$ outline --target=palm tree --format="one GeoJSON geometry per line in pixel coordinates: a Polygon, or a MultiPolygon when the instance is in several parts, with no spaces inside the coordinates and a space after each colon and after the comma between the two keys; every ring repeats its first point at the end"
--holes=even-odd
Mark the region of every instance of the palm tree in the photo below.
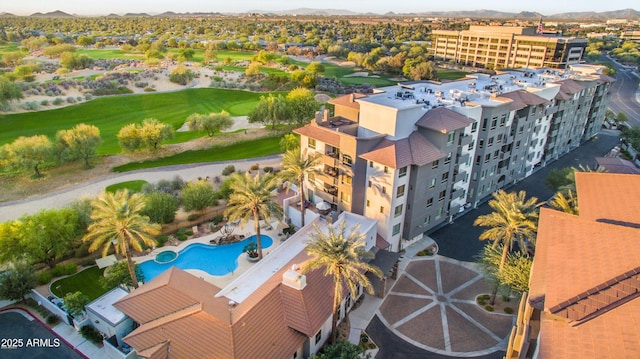
{"type": "Polygon", "coordinates": [[[282,168],[280,175],[282,178],[290,182],[286,189],[289,190],[293,182],[298,186],[299,202],[302,219],[301,220],[301,227],[305,227],[305,216],[306,208],[304,205],[305,196],[304,195],[304,180],[306,175],[319,173],[318,167],[320,154],[314,153],[307,155],[307,151],[301,152],[300,146],[295,149],[287,151],[283,156],[282,168]]]}
{"type": "Polygon", "coordinates": [[[561,191],[557,193],[549,202],[550,206],[555,209],[569,214],[578,215],[578,200],[575,192],[570,189],[566,191],[566,195],[561,191]]]}
{"type": "Polygon", "coordinates": [[[381,278],[383,274],[379,268],[370,264],[361,261],[361,258],[370,257],[369,253],[364,251],[365,240],[364,235],[358,232],[358,226],[354,227],[349,233],[345,234],[346,221],[343,221],[337,230],[329,224],[327,233],[323,232],[318,226],[314,226],[314,230],[310,235],[311,239],[306,248],[307,253],[313,257],[303,265],[301,269],[304,274],[317,269],[324,268],[324,276],[333,276],[334,286],[334,293],[331,342],[335,343],[337,336],[337,327],[344,284],[348,288],[353,298],[357,296],[358,286],[362,286],[368,293],[373,294],[373,286],[365,274],[368,271],[381,278]]]}
{"type": "Polygon", "coordinates": [[[502,244],[503,250],[499,270],[503,268],[508,253],[516,240],[519,242],[521,251],[526,251],[527,240],[535,240],[535,235],[537,230],[538,204],[537,198],[532,197],[527,200],[525,191],[507,193],[503,189],[493,194],[493,199],[489,201],[489,206],[495,211],[485,215],[478,216],[474,222],[474,226],[490,227],[479,236],[480,240],[491,240],[494,248],[502,244]]]}
{"type": "Polygon", "coordinates": [[[269,176],[261,177],[259,172],[254,177],[248,172],[244,174],[234,173],[231,178],[232,178],[230,187],[232,192],[227,203],[227,208],[224,213],[230,221],[239,220],[241,225],[246,224],[252,217],[254,221],[257,242],[258,260],[263,258],[261,241],[260,226],[259,220],[262,218],[267,221],[274,217],[279,219],[282,215],[282,209],[274,200],[275,196],[274,191],[277,187],[277,183],[274,176],[269,176]]]}
{"type": "Polygon", "coordinates": [[[93,209],[91,216],[93,223],[89,225],[87,234],[81,239],[85,242],[91,241],[89,249],[90,253],[103,246],[102,256],[106,256],[112,244],[115,248],[116,253],[124,255],[127,261],[129,271],[134,288],[138,288],[139,284],[136,277],[134,265],[131,256],[131,248],[137,251],[142,251],[142,242],[147,246],[155,246],[156,242],[153,237],[160,233],[161,225],[150,222],[149,218],[140,214],[145,205],[144,198],[141,194],[130,194],[128,190],[120,190],[115,193],[104,192],[91,202],[93,209]]]}

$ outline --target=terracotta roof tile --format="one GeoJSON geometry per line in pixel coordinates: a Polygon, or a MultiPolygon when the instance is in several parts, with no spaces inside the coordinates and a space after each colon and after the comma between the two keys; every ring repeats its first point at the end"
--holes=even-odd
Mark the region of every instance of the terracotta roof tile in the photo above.
{"type": "Polygon", "coordinates": [[[428,140],[418,132],[413,132],[409,137],[395,141],[387,139],[383,140],[369,152],[360,155],[361,158],[385,165],[386,166],[397,169],[410,165],[416,165],[421,166],[439,159],[444,158],[447,154],[442,152],[428,140]]]}
{"type": "Polygon", "coordinates": [[[640,176],[636,175],[628,174],[576,172],[576,189],[579,202],[580,217],[585,219],[622,225],[640,226],[640,176]]]}
{"type": "Polygon", "coordinates": [[[636,167],[631,161],[625,160],[621,158],[607,157],[596,157],[596,160],[599,166],[604,167],[608,173],[633,174],[640,174],[640,168],[636,167]]]}
{"type": "Polygon", "coordinates": [[[312,124],[308,124],[304,126],[293,130],[293,132],[301,135],[316,139],[322,142],[327,143],[335,147],[340,147],[340,135],[332,130],[321,127],[312,124]]]}
{"type": "Polygon", "coordinates": [[[512,100],[510,104],[510,110],[518,110],[526,107],[532,105],[540,105],[548,103],[546,99],[524,90],[519,90],[511,92],[500,94],[499,97],[504,98],[508,98],[512,100]]]}
{"type": "Polygon", "coordinates": [[[360,104],[356,101],[355,100],[366,97],[368,96],[364,94],[352,93],[354,94],[349,94],[332,99],[328,102],[328,103],[340,106],[344,106],[349,107],[356,109],[360,109],[360,104]]]}
{"type": "Polygon", "coordinates": [[[443,133],[447,133],[451,131],[461,129],[473,123],[473,121],[465,116],[444,107],[439,107],[427,111],[416,123],[417,126],[437,131],[443,133]]]}

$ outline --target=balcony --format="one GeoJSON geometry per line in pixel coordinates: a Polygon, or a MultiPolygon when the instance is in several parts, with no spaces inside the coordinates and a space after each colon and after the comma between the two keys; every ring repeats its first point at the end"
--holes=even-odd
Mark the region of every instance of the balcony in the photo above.
{"type": "Polygon", "coordinates": [[[464,153],[466,154],[460,155],[458,156],[457,160],[457,164],[464,164],[468,163],[470,156],[470,154],[468,153],[464,153]]]}
{"type": "Polygon", "coordinates": [[[325,165],[323,171],[323,173],[331,177],[336,178],[337,178],[339,173],[338,168],[325,165]]]}
{"type": "Polygon", "coordinates": [[[454,171],[454,183],[464,180],[467,174],[467,172],[465,171],[460,171],[456,173],[454,171]]]}
{"type": "Polygon", "coordinates": [[[473,139],[473,136],[469,135],[464,135],[459,137],[459,146],[463,146],[467,145],[471,143],[473,139]]]}
{"type": "Polygon", "coordinates": [[[338,194],[338,188],[335,186],[328,184],[325,183],[323,187],[323,192],[327,193],[333,196],[337,196],[338,194]]]}
{"type": "Polygon", "coordinates": [[[455,187],[451,193],[451,200],[454,200],[460,198],[464,193],[464,189],[455,187]]]}
{"type": "Polygon", "coordinates": [[[325,155],[331,157],[335,159],[338,159],[340,155],[339,151],[336,149],[332,149],[334,150],[329,150],[325,151],[325,155]]]}

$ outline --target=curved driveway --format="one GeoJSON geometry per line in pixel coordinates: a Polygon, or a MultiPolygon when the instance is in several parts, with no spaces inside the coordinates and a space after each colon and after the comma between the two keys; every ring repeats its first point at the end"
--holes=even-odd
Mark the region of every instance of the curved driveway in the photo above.
{"type": "Polygon", "coordinates": [[[95,196],[103,191],[107,186],[117,183],[134,180],[144,180],[150,183],[154,183],[162,179],[171,179],[175,176],[180,176],[183,180],[188,181],[201,177],[210,177],[219,176],[224,168],[229,164],[233,164],[237,170],[248,170],[252,164],[259,163],[261,167],[270,166],[278,166],[282,160],[279,154],[260,158],[209,163],[204,163],[172,166],[148,169],[116,174],[88,182],[79,184],[67,189],[57,191],[44,195],[15,201],[0,203],[0,222],[17,219],[24,214],[30,214],[46,208],[60,208],[79,198],[95,196]]]}

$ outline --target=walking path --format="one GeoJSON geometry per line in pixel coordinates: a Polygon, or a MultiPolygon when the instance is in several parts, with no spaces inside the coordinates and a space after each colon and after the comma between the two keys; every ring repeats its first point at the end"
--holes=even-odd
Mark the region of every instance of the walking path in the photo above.
{"type": "Polygon", "coordinates": [[[43,209],[62,207],[78,199],[95,196],[102,192],[107,186],[117,183],[135,180],[144,180],[150,183],[154,183],[162,179],[169,180],[176,176],[180,176],[185,182],[200,178],[220,176],[223,168],[231,164],[238,170],[248,171],[252,164],[259,163],[261,167],[270,166],[279,166],[281,162],[280,154],[259,158],[254,158],[243,160],[226,161],[211,163],[203,163],[171,166],[141,170],[115,174],[85,183],[81,183],[74,187],[31,198],[15,201],[0,203],[0,222],[14,220],[25,214],[31,214],[43,209]]]}

